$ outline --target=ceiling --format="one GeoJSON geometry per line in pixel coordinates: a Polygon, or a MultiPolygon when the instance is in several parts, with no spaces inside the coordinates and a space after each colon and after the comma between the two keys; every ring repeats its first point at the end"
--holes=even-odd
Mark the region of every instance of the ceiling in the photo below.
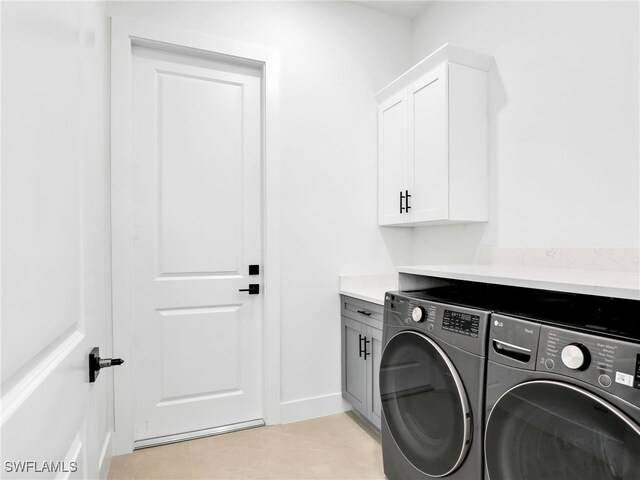
{"type": "Polygon", "coordinates": [[[381,1],[371,0],[367,1],[353,0],[356,4],[388,14],[404,18],[409,20],[413,20],[419,16],[425,9],[431,0],[418,0],[410,1],[400,0],[392,1],[394,0],[381,1]]]}

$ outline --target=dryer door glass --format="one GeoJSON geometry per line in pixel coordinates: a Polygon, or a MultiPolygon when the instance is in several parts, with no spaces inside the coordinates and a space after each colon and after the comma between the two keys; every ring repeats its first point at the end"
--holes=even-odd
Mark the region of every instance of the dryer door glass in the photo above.
{"type": "Polygon", "coordinates": [[[470,428],[471,416],[467,399],[460,379],[451,362],[439,346],[426,336],[416,332],[404,331],[390,339],[383,353],[380,369],[380,386],[382,405],[386,423],[396,444],[413,466],[424,473],[434,476],[443,476],[453,471],[462,463],[470,445],[470,428]]]}
{"type": "Polygon", "coordinates": [[[517,386],[506,392],[496,403],[491,412],[487,423],[485,451],[487,468],[491,480],[509,479],[618,480],[638,479],[640,474],[640,427],[614,406],[587,391],[571,385],[550,381],[531,381],[517,386]]]}

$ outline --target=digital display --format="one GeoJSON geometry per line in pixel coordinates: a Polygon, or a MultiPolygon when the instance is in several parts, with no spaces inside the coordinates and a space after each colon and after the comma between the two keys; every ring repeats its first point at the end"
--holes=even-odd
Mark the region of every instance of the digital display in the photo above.
{"type": "Polygon", "coordinates": [[[479,329],[480,316],[461,312],[458,311],[444,310],[442,328],[444,330],[472,337],[477,338],[479,329]]]}

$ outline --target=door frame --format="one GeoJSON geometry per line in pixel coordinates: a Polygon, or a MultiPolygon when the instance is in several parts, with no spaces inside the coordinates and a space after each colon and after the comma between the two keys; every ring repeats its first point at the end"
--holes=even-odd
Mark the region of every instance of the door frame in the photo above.
{"type": "MultiPolygon", "coordinates": [[[[280,110],[280,54],[277,50],[216,37],[205,34],[148,23],[111,17],[111,212],[113,349],[114,355],[133,360],[133,288],[132,200],[133,196],[132,173],[133,169],[132,142],[132,46],[137,45],[154,46],[166,52],[185,52],[203,58],[221,58],[255,65],[262,69],[262,235],[264,293],[263,302],[263,413],[266,424],[280,424],[280,283],[279,240],[279,169],[281,153],[280,110]]],[[[114,372],[114,391],[115,429],[113,437],[113,454],[118,455],[132,452],[134,443],[134,397],[132,360],[127,368],[120,368],[114,372]]]]}

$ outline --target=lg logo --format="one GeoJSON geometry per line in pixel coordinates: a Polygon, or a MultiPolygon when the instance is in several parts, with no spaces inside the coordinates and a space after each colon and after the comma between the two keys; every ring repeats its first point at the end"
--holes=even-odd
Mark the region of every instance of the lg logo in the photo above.
{"type": "Polygon", "coordinates": [[[494,321],[494,326],[499,327],[503,327],[503,322],[501,322],[497,320],[494,321]]]}

